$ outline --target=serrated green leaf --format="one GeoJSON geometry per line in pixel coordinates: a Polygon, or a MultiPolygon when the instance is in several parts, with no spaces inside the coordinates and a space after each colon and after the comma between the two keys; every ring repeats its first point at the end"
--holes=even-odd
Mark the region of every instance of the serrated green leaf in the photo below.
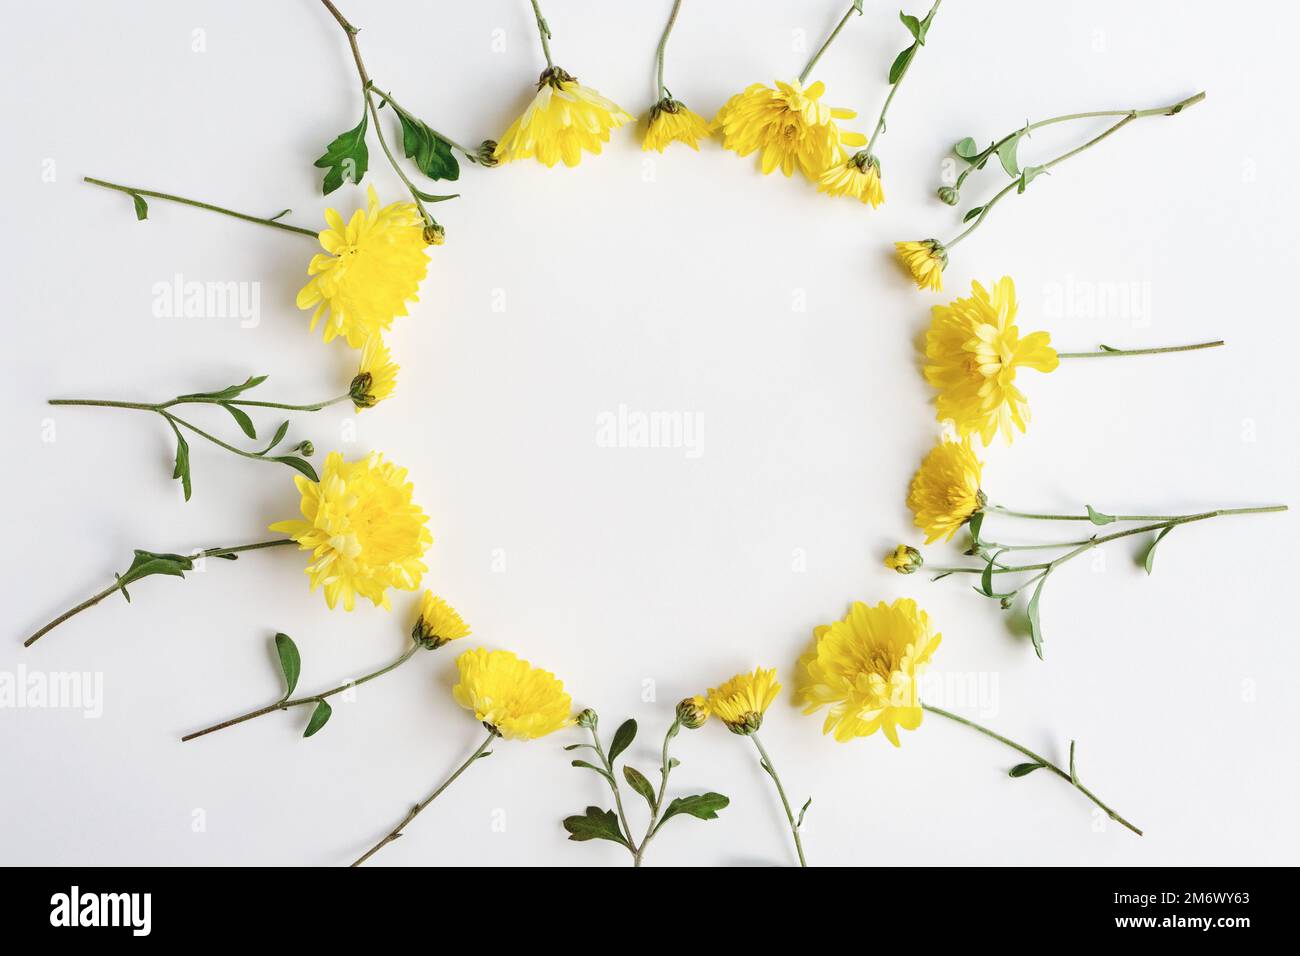
{"type": "Polygon", "coordinates": [[[341,186],[345,177],[356,185],[362,181],[368,166],[368,151],[365,141],[368,119],[364,106],[360,122],[356,127],[341,134],[329,143],[324,154],[313,164],[318,168],[329,168],[322,182],[323,195],[327,195],[341,186]]]}
{"type": "Polygon", "coordinates": [[[1043,657],[1042,643],[1043,639],[1041,628],[1039,605],[1042,590],[1049,575],[1045,574],[1040,578],[1028,605],[1027,613],[1030,626],[1031,640],[1036,654],[1041,661],[1043,657]]]}
{"type": "Polygon", "coordinates": [[[420,119],[409,114],[393,105],[402,127],[403,149],[406,157],[412,159],[420,170],[430,179],[453,181],[459,178],[459,165],[449,143],[441,138],[420,119]]]}
{"type": "Polygon", "coordinates": [[[1148,575],[1152,574],[1154,557],[1157,546],[1161,541],[1172,529],[1174,525],[1168,525],[1158,533],[1147,550],[1144,557],[1143,564],[1145,570],[1148,575]]]}
{"type": "Polygon", "coordinates": [[[715,792],[706,793],[677,798],[671,801],[666,809],[660,822],[656,827],[656,831],[675,815],[686,814],[703,820],[716,819],[719,811],[729,805],[729,798],[715,792]]]}
{"type": "Polygon", "coordinates": [[[608,761],[611,767],[619,755],[633,742],[637,732],[636,720],[628,719],[618,728],[610,745],[608,761]]]}
{"type": "Polygon", "coordinates": [[[246,436],[253,440],[257,438],[255,427],[250,417],[241,409],[233,405],[223,402],[219,404],[230,413],[246,436]]]}
{"type": "Polygon", "coordinates": [[[897,56],[890,69],[888,82],[892,85],[896,83],[900,80],[916,50],[916,43],[904,50],[897,56]]]}
{"type": "Polygon", "coordinates": [[[318,732],[328,721],[332,713],[332,709],[327,701],[322,699],[318,701],[317,705],[312,714],[303,735],[304,738],[309,738],[318,732]]]}
{"type": "Polygon", "coordinates": [[[653,788],[649,781],[644,775],[634,768],[625,764],[623,768],[623,776],[631,788],[645,799],[653,813],[655,803],[655,796],[653,788]]]}
{"type": "Polygon", "coordinates": [[[281,442],[288,430],[290,423],[287,419],[279,426],[272,439],[265,449],[256,453],[260,457],[264,457],[281,442]]]}
{"type": "Polygon", "coordinates": [[[970,209],[963,217],[963,222],[968,222],[979,216],[984,210],[985,206],[977,206],[970,209]]]}
{"type": "Polygon", "coordinates": [[[1116,516],[1106,514],[1096,510],[1090,505],[1085,505],[1089,520],[1095,525],[1102,526],[1115,522],[1117,520],[1116,516]]]}
{"type": "Polygon", "coordinates": [[[142,221],[147,219],[148,211],[148,206],[144,198],[140,195],[136,193],[130,193],[132,198],[135,212],[138,221],[142,221]]]}
{"type": "Polygon", "coordinates": [[[621,831],[617,817],[613,811],[607,810],[602,811],[599,807],[588,806],[583,816],[571,816],[563,819],[563,826],[569,834],[569,840],[581,842],[597,839],[609,840],[630,849],[630,844],[621,831]]]}
{"type": "Polygon", "coordinates": [[[1010,137],[1000,145],[997,151],[997,155],[1005,171],[1013,178],[1020,178],[1021,172],[1018,163],[1017,152],[1020,139],[1022,134],[1019,133],[1010,137]]]}
{"type": "Polygon", "coordinates": [[[1035,762],[1028,762],[1015,765],[1008,772],[1009,776],[1015,778],[1023,777],[1036,770],[1041,769],[1046,765],[1035,762]]]}
{"type": "Polygon", "coordinates": [[[301,659],[299,651],[292,639],[284,633],[277,633],[274,638],[276,650],[286,685],[286,689],[281,701],[289,699],[296,687],[300,676],[301,668],[301,659]]]}
{"type": "Polygon", "coordinates": [[[969,162],[975,158],[980,152],[976,142],[972,137],[966,137],[954,144],[953,152],[960,158],[969,162]]]}
{"type": "Polygon", "coordinates": [[[288,455],[284,456],[272,457],[266,460],[275,461],[289,466],[314,482],[319,482],[319,477],[313,466],[309,462],[302,458],[295,456],[288,455]]]}

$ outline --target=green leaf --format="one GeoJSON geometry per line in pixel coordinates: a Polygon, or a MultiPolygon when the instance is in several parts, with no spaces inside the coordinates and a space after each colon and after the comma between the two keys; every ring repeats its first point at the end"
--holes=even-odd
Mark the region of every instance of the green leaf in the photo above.
{"type": "Polygon", "coordinates": [[[319,477],[313,466],[309,462],[302,458],[295,456],[287,455],[285,456],[273,457],[267,460],[275,461],[289,466],[314,482],[319,482],[319,477]]]}
{"type": "Polygon", "coordinates": [[[365,141],[368,121],[364,105],[362,117],[358,126],[337,136],[327,147],[326,152],[313,164],[318,168],[328,168],[322,186],[324,195],[328,195],[342,185],[345,177],[355,184],[360,184],[367,170],[368,164],[368,151],[365,141]]]}
{"type": "Polygon", "coordinates": [[[1096,511],[1091,505],[1085,505],[1089,520],[1095,525],[1102,526],[1115,522],[1117,520],[1116,516],[1110,515],[1096,511]]]}
{"type": "Polygon", "coordinates": [[[1019,141],[1023,134],[1017,133],[1009,138],[998,147],[997,155],[1005,171],[1013,178],[1019,178],[1021,173],[1018,163],[1017,154],[1019,141]]]}
{"type": "Polygon", "coordinates": [[[299,651],[291,638],[283,633],[277,633],[274,639],[277,653],[286,685],[286,690],[281,700],[286,700],[291,696],[297,685],[301,669],[301,659],[299,651]]]}
{"type": "Polygon", "coordinates": [[[1069,772],[1071,783],[1076,787],[1080,786],[1076,770],[1075,757],[1075,741],[1071,739],[1069,754],[1069,772]]]}
{"type": "Polygon", "coordinates": [[[264,456],[277,446],[284,437],[291,423],[287,420],[281,423],[269,445],[263,451],[255,453],[260,457],[264,456]]]}
{"type": "Polygon", "coordinates": [[[980,152],[975,140],[971,137],[966,137],[954,144],[953,152],[960,158],[969,162],[973,160],[980,152]]]}
{"type": "Polygon", "coordinates": [[[1046,574],[1040,578],[1028,605],[1027,611],[1031,635],[1031,640],[1035,651],[1040,660],[1043,660],[1042,642],[1043,638],[1041,628],[1039,607],[1040,597],[1048,575],[1046,574]]]}
{"type": "Polygon", "coordinates": [[[1017,189],[1017,194],[1024,193],[1030,183],[1039,176],[1048,172],[1044,166],[1031,166],[1024,169],[1020,175],[1020,180],[1017,189]]]}
{"type": "Polygon", "coordinates": [[[255,427],[250,417],[241,409],[237,407],[223,402],[219,404],[228,411],[235,420],[245,435],[251,439],[257,439],[255,427]]]}
{"type": "Polygon", "coordinates": [[[172,477],[181,479],[184,501],[190,501],[192,490],[189,454],[189,445],[181,433],[178,426],[169,418],[168,420],[174,432],[177,442],[174,471],[172,477]]]}
{"type": "Polygon", "coordinates": [[[715,792],[708,792],[674,799],[668,805],[656,830],[673,817],[680,814],[686,814],[704,820],[716,819],[719,811],[729,805],[729,798],[715,792]]]}
{"type": "Polygon", "coordinates": [[[125,586],[146,577],[159,574],[184,578],[184,572],[193,570],[193,560],[190,556],[168,553],[157,553],[135,548],[132,562],[126,571],[115,576],[124,596],[130,603],[130,598],[125,586]]]}
{"type": "Polygon", "coordinates": [[[653,788],[648,779],[641,773],[629,765],[623,765],[623,776],[631,788],[645,799],[653,813],[655,803],[655,796],[653,788]]]}
{"type": "Polygon", "coordinates": [[[595,839],[602,839],[617,843],[631,850],[629,842],[622,833],[615,812],[607,810],[603,811],[598,807],[588,806],[584,816],[569,816],[562,821],[571,841],[583,842],[595,839]]]}
{"type": "Polygon", "coordinates": [[[916,50],[916,43],[901,52],[897,57],[891,66],[889,73],[889,83],[892,85],[898,82],[901,78],[916,50]]]}
{"type": "Polygon", "coordinates": [[[1168,525],[1161,531],[1156,536],[1147,550],[1143,560],[1143,565],[1145,570],[1148,575],[1152,574],[1154,557],[1157,546],[1161,541],[1172,529],[1174,525],[1168,525]]]}
{"type": "Polygon", "coordinates": [[[634,719],[628,719],[618,728],[610,745],[608,762],[612,768],[616,759],[633,741],[637,732],[637,725],[634,719]]]}
{"type": "Polygon", "coordinates": [[[810,796],[802,807],[800,811],[795,825],[796,829],[800,828],[802,826],[805,815],[812,803],[812,799],[810,796]]]}
{"type": "Polygon", "coordinates": [[[918,43],[924,43],[923,39],[921,21],[916,17],[912,15],[906,14],[900,11],[899,16],[901,21],[918,43]]]}
{"type": "Polygon", "coordinates": [[[454,181],[459,178],[459,166],[449,143],[439,137],[421,120],[393,106],[401,123],[403,138],[403,149],[406,157],[412,159],[424,174],[431,179],[454,181]]]}
{"type": "Polygon", "coordinates": [[[968,523],[968,529],[972,537],[972,543],[978,545],[980,533],[985,514],[983,511],[978,511],[970,516],[968,523]]]}
{"type": "Polygon", "coordinates": [[[178,396],[177,401],[201,401],[224,402],[232,400],[241,394],[256,387],[266,381],[268,376],[263,375],[259,376],[251,376],[241,384],[229,386],[220,390],[209,392],[191,393],[178,396]]]}
{"type": "Polygon", "coordinates": [[[413,192],[422,200],[426,202],[433,203],[441,202],[457,198],[459,198],[460,194],[437,195],[424,192],[414,187],[411,187],[413,192]]]}
{"type": "Polygon", "coordinates": [[[571,751],[584,748],[589,749],[595,749],[592,744],[578,743],[567,745],[561,748],[566,751],[571,751]]]}
{"type": "Polygon", "coordinates": [[[1036,770],[1043,768],[1045,764],[1034,762],[1028,762],[1015,765],[1008,772],[1009,776],[1015,778],[1023,777],[1036,770]]]}
{"type": "Polygon", "coordinates": [[[992,578],[996,560],[1006,550],[1004,549],[996,552],[990,557],[986,566],[981,575],[981,585],[980,589],[985,596],[992,597],[997,596],[993,590],[992,585],[992,578]]]}
{"type": "Polygon", "coordinates": [[[963,222],[968,222],[979,216],[984,210],[985,206],[977,206],[970,209],[963,217],[963,222]]]}
{"type": "Polygon", "coordinates": [[[328,721],[332,713],[332,709],[326,700],[318,700],[317,705],[312,714],[303,735],[304,738],[309,738],[319,731],[328,721]]]}
{"type": "Polygon", "coordinates": [[[570,762],[572,767],[588,769],[597,772],[609,782],[612,786],[615,782],[611,775],[601,767],[592,764],[586,761],[576,759],[570,762]]]}
{"type": "Polygon", "coordinates": [[[859,15],[863,15],[863,6],[864,0],[852,0],[852,4],[854,9],[859,15]]]}
{"type": "Polygon", "coordinates": [[[147,219],[148,211],[148,206],[144,198],[140,195],[136,193],[130,193],[133,201],[135,213],[139,222],[147,219]]]}

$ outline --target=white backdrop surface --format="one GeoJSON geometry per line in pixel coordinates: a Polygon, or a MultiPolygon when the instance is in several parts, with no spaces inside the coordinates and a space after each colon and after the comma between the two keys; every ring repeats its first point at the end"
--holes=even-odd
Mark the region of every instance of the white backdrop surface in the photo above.
{"type": "MultiPolygon", "coordinates": [[[[1047,328],[1062,350],[1228,339],[1224,350],[1077,364],[1020,377],[1035,410],[1028,436],[988,451],[984,485],[997,499],[1029,508],[1182,511],[1293,500],[1297,485],[1294,277],[1298,261],[1291,47],[1300,13],[1277,2],[1249,17],[1213,2],[949,2],[897,97],[881,148],[888,204],[875,211],[757,169],[716,144],[645,155],[630,128],[574,171],[529,163],[463,172],[420,302],[390,337],[403,371],[395,398],[358,418],[338,409],[296,418],[292,434],[353,455],[377,448],[409,468],[435,535],[427,583],[461,609],[479,640],[551,668],[610,731],[627,714],[643,728],[627,757],[649,774],[673,701],[758,664],[777,667],[788,688],[812,628],[842,615],[850,602],[918,598],[945,636],[931,672],[983,691],[952,706],[1061,761],[1074,737],[1083,781],[1148,832],[1143,839],[1098,821],[1081,795],[1044,774],[1008,780],[1009,750],[935,717],[895,750],[880,736],[839,746],[781,696],[763,734],[794,798],[813,795],[805,837],[814,864],[1295,863],[1297,673],[1292,514],[1211,521],[1171,534],[1149,579],[1123,546],[1067,566],[1045,591],[1046,663],[965,582],[893,575],[879,560],[898,540],[918,541],[903,502],[909,477],[939,431],[914,350],[933,304],[1010,273],[1021,291],[1023,329],[1047,328]],[[915,291],[890,260],[893,240],[954,234],[960,213],[933,199],[950,143],[968,134],[984,142],[1047,114],[1170,103],[1202,88],[1209,98],[1180,118],[1143,120],[1007,201],[953,257],[943,296],[915,291]],[[687,414],[700,428],[695,449],[602,448],[596,422],[620,410],[687,414]]],[[[292,303],[313,245],[298,237],[157,201],[139,224],[126,197],[80,184],[83,174],[190,196],[315,227],[329,204],[350,210],[364,195],[349,185],[325,200],[312,162],[361,112],[345,38],[316,2],[159,3],[8,4],[2,68],[9,88],[4,262],[8,339],[0,358],[6,428],[3,674],[102,673],[102,716],[51,707],[0,708],[0,862],[31,864],[339,864],[353,859],[474,748],[481,730],[450,698],[456,647],[425,656],[361,690],[316,738],[299,740],[306,713],[271,716],[184,746],[180,734],[273,700],[280,689],[269,638],[284,630],[300,644],[305,691],[372,670],[401,651],[417,596],[396,594],[393,610],[330,611],[308,587],[297,552],[268,551],[179,580],[151,578],[23,650],[21,637],[125,568],[133,547],[178,551],[264,539],[266,524],[298,512],[290,474],[193,443],[194,501],[181,503],[164,423],[136,412],[49,408],[47,397],[79,395],[153,401],[269,373],[264,397],[303,402],[338,393],[353,372],[353,353],[321,343],[292,303]],[[258,283],[260,319],[157,317],[155,286],[175,280],[258,283]]],[[[524,105],[542,64],[527,3],[353,2],[344,4],[376,81],[436,127],[464,141],[497,136],[524,105]]],[[[619,847],[566,842],[560,818],[608,799],[597,776],[565,766],[576,731],[528,744],[502,743],[375,860],[375,864],[623,864],[619,847]]],[[[746,84],[794,75],[843,4],[687,2],[668,52],[672,92],[707,115],[746,84]]],[[[716,788],[734,801],[718,821],[672,824],[649,853],[656,864],[790,864],[792,856],[777,799],[747,744],[714,725],[678,739],[675,793],[716,788]]],[[[650,103],[653,49],[670,4],[548,0],[556,61],[640,116],[650,103]]],[[[887,90],[882,76],[906,37],[893,7],[870,0],[816,73],[868,130],[887,90]]],[[[401,194],[372,137],[370,179],[390,201],[401,194]]],[[[967,185],[965,208],[1003,183],[993,168],[967,185]]],[[[1054,155],[1063,139],[1040,135],[1025,146],[1027,162],[1054,155]]]]}

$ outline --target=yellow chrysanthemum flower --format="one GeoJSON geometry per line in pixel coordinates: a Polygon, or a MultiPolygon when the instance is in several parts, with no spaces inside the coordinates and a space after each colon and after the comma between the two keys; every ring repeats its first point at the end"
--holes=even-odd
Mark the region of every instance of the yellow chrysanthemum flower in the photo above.
{"type": "Polygon", "coordinates": [[[375,334],[363,346],[359,371],[350,384],[349,393],[356,410],[372,407],[393,394],[400,367],[393,361],[389,350],[382,341],[382,337],[375,334]]]}
{"type": "Polygon", "coordinates": [[[300,309],[314,308],[310,326],[313,331],[323,318],[323,337],[327,343],[342,334],[351,348],[362,348],[371,337],[390,328],[394,317],[407,315],[406,302],[416,302],[419,285],[426,275],[429,260],[423,222],[414,203],[398,202],[381,208],[375,190],[370,186],[366,210],[357,210],[346,225],[336,209],[326,209],[328,227],[318,235],[326,254],[314,255],[307,271],[313,278],[298,292],[297,305],[300,309]]]}
{"type": "Polygon", "coordinates": [[[923,290],[942,291],[942,274],[948,262],[946,250],[939,241],[932,239],[921,241],[895,242],[898,258],[910,272],[918,288],[923,290]]]}
{"type": "Polygon", "coordinates": [[[306,570],[313,590],[321,586],[330,609],[340,603],[350,612],[358,595],[388,609],[388,589],[416,590],[427,566],[420,560],[432,543],[432,535],[425,526],[429,518],[412,499],[412,486],[407,480],[407,472],[375,453],[349,463],[337,452],[328,454],[318,483],[299,475],[294,480],[301,494],[302,519],[272,523],[270,530],[287,534],[305,551],[313,551],[313,560],[306,570]]]}
{"type": "Polygon", "coordinates": [[[583,149],[595,154],[601,153],[602,143],[609,142],[611,130],[633,121],[633,117],[593,89],[580,85],[576,78],[556,66],[543,72],[538,82],[538,91],[522,115],[512,123],[496,147],[493,157],[500,162],[534,158],[551,168],[561,160],[569,167],[578,166],[583,149]]]}
{"type": "Polygon", "coordinates": [[[971,516],[985,506],[987,500],[980,488],[982,465],[966,440],[954,442],[939,442],[927,455],[913,478],[907,500],[908,506],[913,513],[915,525],[926,533],[926,545],[941,538],[950,539],[971,516]]]}
{"type": "Polygon", "coordinates": [[[926,338],[925,379],[938,389],[937,410],[939,420],[952,420],[960,436],[979,435],[986,446],[999,430],[1009,443],[1013,424],[1023,433],[1030,414],[1026,398],[1014,384],[1017,368],[1026,367],[1049,373],[1060,363],[1047,332],[1035,332],[1021,338],[1015,320],[1017,308],[1013,281],[1005,276],[996,283],[991,296],[979,283],[972,283],[972,299],[958,299],[946,306],[934,306],[932,324],[926,338]]]}
{"type": "Polygon", "coordinates": [[[826,87],[820,80],[805,88],[797,79],[789,83],[777,81],[774,89],[758,82],[730,98],[716,116],[712,127],[723,132],[723,147],[745,157],[759,150],[762,170],[766,175],[779,167],[788,178],[797,166],[810,181],[817,182],[824,171],[844,158],[844,146],[864,146],[867,139],[861,134],[841,130],[835,120],[855,118],[855,111],[825,105],[819,101],[826,87]]]}
{"type": "Polygon", "coordinates": [[[882,602],[873,608],[856,601],[843,620],[815,628],[813,647],[800,659],[801,679],[796,694],[809,714],[827,705],[831,708],[824,723],[823,733],[834,731],[835,740],[844,742],[882,730],[891,743],[899,747],[898,728],[913,730],[921,725],[922,714],[917,678],[941,642],[941,635],[932,632],[928,615],[909,599],[898,599],[890,606],[882,602]]]}
{"type": "Polygon", "coordinates": [[[717,688],[708,689],[706,700],[708,712],[717,715],[733,733],[747,735],[755,733],[760,729],[764,713],[779,693],[781,686],[777,681],[775,669],[756,668],[752,674],[738,674],[717,688]]]}
{"type": "Polygon", "coordinates": [[[461,679],[453,688],[453,697],[458,704],[474,713],[476,718],[506,739],[536,739],[573,724],[571,696],[564,692],[563,685],[551,672],[535,668],[511,652],[477,648],[464,653],[456,660],[461,679]]]}
{"type": "Polygon", "coordinates": [[[866,151],[860,151],[841,163],[830,166],[821,174],[818,184],[819,191],[834,196],[850,196],[875,208],[882,204],[885,199],[881,182],[879,162],[866,151]]]}
{"type": "Polygon", "coordinates": [[[655,150],[661,153],[673,142],[682,142],[698,152],[700,140],[709,138],[712,132],[709,122],[678,101],[665,98],[652,107],[643,144],[643,151],[655,150]]]}
{"type": "Polygon", "coordinates": [[[895,550],[886,556],[883,561],[885,567],[903,574],[910,574],[920,569],[924,563],[922,555],[916,548],[900,543],[895,550]]]}
{"type": "Polygon", "coordinates": [[[427,590],[423,594],[418,619],[412,631],[413,640],[428,649],[436,649],[452,641],[468,636],[472,632],[458,612],[442,598],[427,590]]]}

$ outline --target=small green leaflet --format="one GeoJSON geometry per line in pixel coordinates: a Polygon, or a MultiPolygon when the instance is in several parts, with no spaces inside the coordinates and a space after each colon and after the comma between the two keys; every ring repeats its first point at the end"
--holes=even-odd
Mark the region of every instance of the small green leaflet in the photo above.
{"type": "Polygon", "coordinates": [[[1155,553],[1157,546],[1161,541],[1172,529],[1174,525],[1168,525],[1158,533],[1147,550],[1144,557],[1143,564],[1145,571],[1149,576],[1152,572],[1155,553]]]}
{"type": "Polygon", "coordinates": [[[584,815],[567,817],[563,821],[564,828],[570,834],[569,840],[581,842],[596,839],[602,839],[617,843],[629,849],[630,845],[622,833],[615,812],[607,810],[603,811],[598,807],[588,805],[584,815]]]}
{"type": "Polygon", "coordinates": [[[655,803],[655,796],[652,785],[644,775],[629,765],[623,765],[623,776],[631,788],[645,799],[653,813],[655,803]]]}
{"type": "Polygon", "coordinates": [[[264,456],[277,446],[284,437],[287,432],[290,423],[286,419],[279,427],[269,445],[263,451],[256,453],[259,457],[264,456]]]}
{"type": "Polygon", "coordinates": [[[989,597],[997,596],[992,588],[992,578],[996,561],[999,556],[1005,551],[1000,549],[990,557],[986,566],[981,575],[981,588],[982,593],[989,597]]]}
{"type": "Polygon", "coordinates": [[[997,149],[997,155],[1005,171],[1013,178],[1018,178],[1022,175],[1018,163],[1017,154],[1019,142],[1022,134],[1018,133],[1005,140],[997,149]]]}
{"type": "Polygon", "coordinates": [[[813,799],[809,797],[801,808],[795,825],[797,829],[801,827],[807,811],[810,807],[813,799]]]}
{"type": "Polygon", "coordinates": [[[131,599],[125,587],[145,577],[160,574],[184,578],[184,572],[193,570],[193,561],[191,557],[169,553],[157,553],[140,549],[134,549],[132,562],[126,571],[115,576],[124,596],[129,603],[131,599]]]}
{"type": "Polygon", "coordinates": [[[1008,771],[1009,776],[1015,778],[1023,777],[1036,770],[1043,768],[1045,765],[1041,763],[1033,762],[1017,764],[1008,771]]]}
{"type": "Polygon", "coordinates": [[[606,779],[613,787],[614,781],[610,774],[602,768],[583,760],[576,759],[570,762],[572,767],[579,768],[588,769],[596,772],[606,779]]]}
{"type": "Polygon", "coordinates": [[[979,537],[984,517],[984,511],[977,511],[968,519],[968,529],[971,535],[973,545],[979,545],[979,537]]]}
{"type": "Polygon", "coordinates": [[[1035,652],[1041,661],[1043,659],[1042,640],[1043,640],[1040,619],[1039,604],[1042,591],[1048,575],[1044,574],[1040,579],[1029,602],[1027,611],[1030,627],[1031,639],[1035,652]]]}
{"type": "Polygon", "coordinates": [[[241,409],[233,405],[221,401],[219,404],[230,413],[246,436],[251,439],[257,439],[256,429],[250,417],[241,409]]]}
{"type": "MultiPolygon", "coordinates": [[[[422,172],[431,179],[454,181],[459,178],[459,165],[449,144],[438,136],[421,120],[394,106],[401,124],[403,137],[403,149],[407,158],[413,159],[422,172]]],[[[427,201],[437,201],[421,194],[427,201]]]]}
{"type": "Polygon", "coordinates": [[[897,57],[891,66],[889,73],[889,83],[892,85],[897,83],[901,79],[917,49],[917,45],[913,44],[901,52],[897,57]]]}
{"type": "Polygon", "coordinates": [[[960,158],[969,162],[973,160],[978,156],[979,152],[976,142],[972,137],[966,137],[954,144],[953,152],[960,158]]]}
{"type": "Polygon", "coordinates": [[[172,477],[181,479],[184,500],[188,502],[191,497],[192,490],[189,453],[189,446],[175,422],[169,416],[167,419],[175,435],[177,442],[174,471],[172,477]]]}
{"type": "Polygon", "coordinates": [[[297,686],[301,669],[301,657],[296,645],[289,636],[283,633],[276,633],[274,640],[276,649],[286,685],[286,690],[281,700],[288,700],[297,686]]]}
{"type": "Polygon", "coordinates": [[[368,151],[365,141],[368,119],[363,105],[363,114],[358,126],[337,136],[327,147],[325,154],[314,162],[316,168],[329,168],[322,182],[323,194],[327,195],[341,186],[345,178],[358,185],[362,180],[368,168],[368,151]]]}
{"type": "Polygon", "coordinates": [[[319,478],[317,473],[312,465],[304,459],[300,457],[287,455],[266,459],[287,465],[314,482],[319,482],[319,478]]]}
{"type": "Polygon", "coordinates": [[[1039,176],[1049,173],[1045,166],[1031,166],[1026,168],[1021,172],[1017,190],[1018,195],[1024,193],[1030,183],[1039,176]]]}
{"type": "Polygon", "coordinates": [[[963,216],[963,223],[968,222],[979,216],[984,210],[985,206],[977,206],[972,208],[963,216]]]}
{"type": "Polygon", "coordinates": [[[320,699],[313,711],[303,735],[304,739],[312,736],[325,726],[332,713],[332,709],[326,700],[320,699]]]}
{"type": "Polygon", "coordinates": [[[1114,522],[1117,520],[1116,516],[1110,515],[1097,511],[1090,505],[1086,505],[1087,514],[1089,519],[1094,525],[1103,526],[1114,522]]]}
{"type": "Polygon", "coordinates": [[[140,195],[136,193],[130,193],[133,201],[135,213],[139,222],[147,219],[148,211],[148,206],[144,198],[140,195]]]}
{"type": "Polygon", "coordinates": [[[656,827],[656,831],[675,815],[687,814],[702,820],[716,819],[719,811],[729,805],[729,798],[715,792],[706,793],[677,798],[671,801],[666,809],[660,822],[656,827]]]}
{"type": "Polygon", "coordinates": [[[901,21],[911,34],[915,40],[923,43],[921,27],[921,21],[915,16],[904,13],[900,11],[899,16],[901,21]]]}
{"type": "Polygon", "coordinates": [[[266,381],[268,376],[263,375],[259,376],[251,376],[242,383],[211,392],[190,393],[179,396],[177,400],[182,402],[203,401],[209,401],[218,403],[231,401],[243,393],[256,387],[266,381]]]}
{"type": "Polygon", "coordinates": [[[612,766],[617,757],[633,742],[637,732],[637,725],[634,719],[628,719],[617,730],[610,746],[608,762],[612,766]]]}

